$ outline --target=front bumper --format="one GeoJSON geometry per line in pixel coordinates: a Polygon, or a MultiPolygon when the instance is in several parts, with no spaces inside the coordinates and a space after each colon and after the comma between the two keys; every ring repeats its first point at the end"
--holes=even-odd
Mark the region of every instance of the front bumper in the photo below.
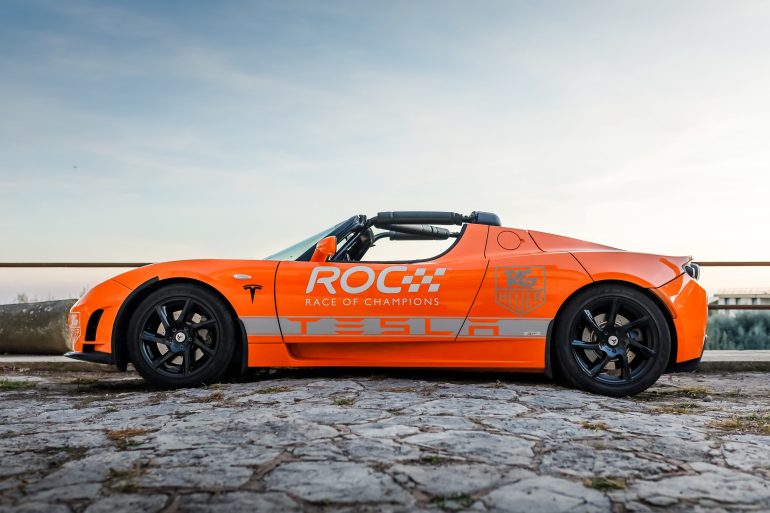
{"type": "Polygon", "coordinates": [[[114,364],[113,354],[95,351],[89,352],[76,352],[72,351],[64,354],[63,356],[76,360],[94,363],[106,364],[110,365],[114,364]]]}
{"type": "Polygon", "coordinates": [[[93,360],[91,355],[100,353],[109,355],[112,351],[112,330],[120,306],[132,290],[113,280],[109,280],[98,285],[92,289],[72,307],[69,318],[71,352],[67,356],[85,361],[96,361],[103,364],[103,360],[93,360]],[[82,357],[69,355],[87,355],[82,357]]]}

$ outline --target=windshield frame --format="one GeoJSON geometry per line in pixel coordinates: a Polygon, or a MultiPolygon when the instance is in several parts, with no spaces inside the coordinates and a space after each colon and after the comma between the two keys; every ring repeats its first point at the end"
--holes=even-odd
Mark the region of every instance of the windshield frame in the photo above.
{"type": "Polygon", "coordinates": [[[357,215],[341,222],[317,234],[302,240],[269,256],[262,260],[277,261],[309,261],[319,241],[329,236],[336,236],[337,243],[349,233],[363,224],[361,217],[357,215]],[[299,256],[292,260],[282,258],[284,254],[288,253],[298,246],[302,246],[296,250],[302,250],[302,247],[306,247],[299,256]]]}

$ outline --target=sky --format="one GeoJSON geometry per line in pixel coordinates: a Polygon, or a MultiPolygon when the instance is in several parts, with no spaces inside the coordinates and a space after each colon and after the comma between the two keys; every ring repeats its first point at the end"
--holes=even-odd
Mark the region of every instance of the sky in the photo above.
{"type": "MultiPolygon", "coordinates": [[[[192,258],[260,258],[354,214],[393,210],[493,211],[505,225],[557,233],[636,251],[691,255],[700,260],[770,260],[767,207],[770,185],[770,5],[764,1],[431,1],[121,2],[1,0],[0,17],[0,261],[156,261],[192,258]]],[[[71,297],[121,270],[58,270],[0,270],[0,304],[23,292],[38,298],[71,297]]],[[[702,281],[710,293],[725,287],[770,287],[770,268],[745,270],[704,269],[702,281]]]]}

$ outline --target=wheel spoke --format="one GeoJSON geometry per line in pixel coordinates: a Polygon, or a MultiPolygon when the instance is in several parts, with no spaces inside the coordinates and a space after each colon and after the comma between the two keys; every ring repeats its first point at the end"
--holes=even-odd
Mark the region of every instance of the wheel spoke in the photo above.
{"type": "Polygon", "coordinates": [[[176,320],[177,325],[183,327],[185,326],[187,316],[189,315],[190,310],[192,306],[192,300],[188,298],[185,303],[178,318],[176,320]]]}
{"type": "Polygon", "coordinates": [[[149,342],[168,346],[168,341],[164,338],[156,335],[147,331],[143,331],[140,337],[141,341],[149,342]]]}
{"type": "Polygon", "coordinates": [[[216,324],[216,320],[214,319],[209,319],[198,323],[191,326],[190,327],[192,330],[197,331],[197,330],[207,328],[216,324]]]}
{"type": "Polygon", "coordinates": [[[616,319],[618,311],[619,303],[619,298],[613,298],[607,318],[607,322],[605,326],[611,328],[615,327],[616,319]]]}
{"type": "Polygon", "coordinates": [[[214,350],[196,337],[191,338],[191,343],[203,352],[207,356],[211,357],[215,354],[214,350]]]}
{"type": "Polygon", "coordinates": [[[170,350],[164,354],[156,359],[152,360],[151,364],[153,368],[157,368],[174,358],[177,355],[170,350]]]}
{"type": "Polygon", "coordinates": [[[192,354],[188,346],[182,354],[183,361],[182,366],[182,373],[185,375],[189,374],[191,369],[191,360],[192,354]]]}
{"type": "Polygon", "coordinates": [[[626,382],[631,381],[631,370],[629,365],[627,353],[623,353],[619,358],[621,371],[621,375],[622,379],[626,381],[626,382]]]}
{"type": "Polygon", "coordinates": [[[571,342],[571,345],[573,348],[591,350],[599,350],[599,344],[597,343],[586,342],[586,341],[576,339],[571,342]]]}
{"type": "Polygon", "coordinates": [[[650,319],[646,316],[640,318],[619,327],[625,332],[627,332],[631,330],[648,324],[650,319]]]}
{"type": "Polygon", "coordinates": [[[598,325],[592,313],[587,309],[584,310],[584,315],[585,315],[592,329],[598,332],[602,331],[600,327],[598,325]]]}
{"type": "Polygon", "coordinates": [[[155,310],[160,319],[161,322],[165,330],[167,331],[171,329],[171,324],[169,320],[165,306],[155,305],[155,310]]]}
{"type": "Polygon", "coordinates": [[[605,354],[601,361],[595,365],[590,369],[589,368],[589,373],[591,377],[596,377],[605,367],[610,360],[610,356],[605,354]]]}
{"type": "Polygon", "coordinates": [[[632,340],[629,345],[634,352],[636,354],[646,358],[654,357],[657,353],[657,352],[635,340],[632,340]]]}

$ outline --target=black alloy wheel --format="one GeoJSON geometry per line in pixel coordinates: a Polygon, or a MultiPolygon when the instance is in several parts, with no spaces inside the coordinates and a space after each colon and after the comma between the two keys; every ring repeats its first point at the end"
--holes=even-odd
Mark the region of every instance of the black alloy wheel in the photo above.
{"type": "Polygon", "coordinates": [[[669,328],[659,306],[642,291],[624,285],[608,284],[593,287],[577,295],[566,307],[560,316],[556,331],[558,361],[566,377],[574,386],[595,393],[613,396],[624,396],[633,395],[646,389],[657,381],[667,365],[671,348],[671,337],[669,328]]]}
{"type": "Polygon", "coordinates": [[[144,299],[133,314],[129,327],[128,351],[130,359],[139,373],[150,382],[168,388],[195,386],[213,382],[219,379],[227,369],[234,353],[234,321],[223,301],[203,288],[195,285],[179,284],[161,288],[144,299]]]}

